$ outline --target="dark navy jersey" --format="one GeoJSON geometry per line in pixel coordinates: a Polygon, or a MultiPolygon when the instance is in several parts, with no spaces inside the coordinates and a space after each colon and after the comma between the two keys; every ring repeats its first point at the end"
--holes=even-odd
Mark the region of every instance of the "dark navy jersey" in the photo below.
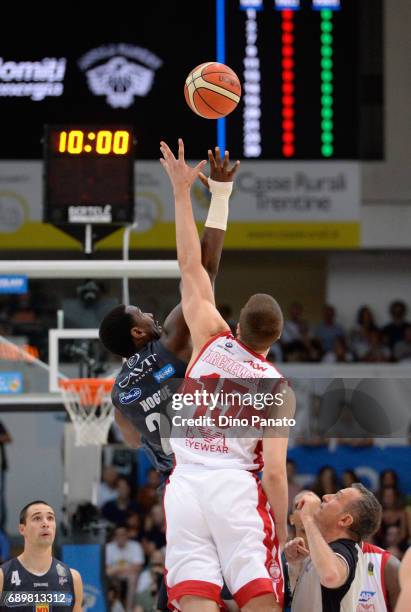
{"type": "Polygon", "coordinates": [[[1,567],[4,578],[4,583],[0,601],[0,610],[12,612],[55,612],[60,611],[69,612],[73,610],[75,603],[75,598],[73,580],[70,568],[65,564],[54,558],[48,572],[41,575],[35,575],[25,569],[18,559],[14,558],[5,563],[1,567]]]}
{"type": "Polygon", "coordinates": [[[156,469],[162,472],[168,472],[172,469],[174,461],[172,452],[169,442],[169,427],[167,417],[167,408],[170,403],[172,393],[176,390],[178,383],[177,379],[183,379],[187,365],[166,349],[160,340],[154,340],[146,345],[137,353],[128,359],[123,366],[115,381],[112,392],[112,400],[115,407],[131,422],[141,435],[141,441],[156,469]]]}

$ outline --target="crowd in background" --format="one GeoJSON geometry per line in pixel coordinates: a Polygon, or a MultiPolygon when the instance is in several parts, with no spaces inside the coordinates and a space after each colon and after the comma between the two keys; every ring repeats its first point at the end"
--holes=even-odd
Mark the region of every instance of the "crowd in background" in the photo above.
{"type": "MultiPolygon", "coordinates": [[[[328,304],[324,306],[322,320],[318,323],[309,322],[305,317],[303,305],[297,301],[292,304],[285,322],[281,340],[273,345],[268,358],[274,362],[347,363],[357,362],[374,363],[407,362],[411,361],[411,323],[407,319],[407,306],[403,301],[397,300],[389,305],[390,320],[380,327],[376,323],[372,308],[366,305],[361,306],[351,329],[346,329],[339,323],[336,308],[328,304]]],[[[236,322],[232,317],[232,310],[227,304],[220,307],[220,312],[235,333],[236,322]]]]}
{"type": "MultiPolygon", "coordinates": [[[[407,320],[407,306],[402,300],[394,300],[389,305],[389,320],[378,326],[371,306],[363,305],[359,307],[356,318],[349,329],[339,324],[337,308],[328,304],[324,306],[322,321],[316,322],[307,320],[304,311],[304,306],[298,302],[291,304],[287,315],[281,340],[273,345],[269,357],[273,362],[302,362],[345,363],[355,362],[374,363],[406,362],[411,360],[411,322],[407,320]]],[[[63,307],[65,312],[65,326],[97,327],[103,316],[117,301],[107,295],[103,286],[93,281],[88,281],[76,287],[76,295],[59,303],[44,295],[39,285],[33,292],[21,295],[0,297],[0,334],[9,337],[25,337],[29,345],[33,347],[42,360],[47,359],[47,336],[49,328],[56,327],[56,312],[59,307],[63,307]]],[[[233,317],[233,311],[229,304],[221,304],[218,309],[235,334],[237,322],[233,317]]]]}

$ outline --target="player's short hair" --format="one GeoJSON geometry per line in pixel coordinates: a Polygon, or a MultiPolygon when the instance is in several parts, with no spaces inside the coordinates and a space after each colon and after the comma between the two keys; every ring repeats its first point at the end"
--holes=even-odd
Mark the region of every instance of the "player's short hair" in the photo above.
{"type": "Polygon", "coordinates": [[[361,495],[360,499],[351,502],[349,510],[353,517],[353,522],[349,528],[354,534],[358,535],[360,539],[364,539],[374,534],[380,527],[382,516],[382,506],[373,493],[360,483],[355,483],[350,486],[358,490],[361,495]]]}
{"type": "Polygon", "coordinates": [[[125,358],[129,358],[136,352],[136,348],[133,342],[130,329],[133,325],[133,319],[131,314],[126,311],[126,306],[122,304],[112,309],[105,317],[101,323],[99,329],[99,336],[102,343],[107,350],[114,354],[125,358]]]}
{"type": "Polygon", "coordinates": [[[256,294],[250,297],[250,298],[241,311],[239,320],[240,330],[240,338],[249,347],[257,351],[265,351],[280,337],[283,327],[283,315],[280,306],[274,298],[266,294],[256,294]]]}
{"type": "Polygon", "coordinates": [[[25,524],[26,522],[27,517],[27,513],[30,507],[34,505],[41,504],[49,506],[51,508],[50,504],[47,502],[43,500],[34,500],[24,506],[20,512],[19,521],[20,524],[25,524]]]}

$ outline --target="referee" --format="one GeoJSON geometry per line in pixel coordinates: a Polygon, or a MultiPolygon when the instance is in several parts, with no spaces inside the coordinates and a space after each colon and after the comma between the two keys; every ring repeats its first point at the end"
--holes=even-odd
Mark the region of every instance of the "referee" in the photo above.
{"type": "Polygon", "coordinates": [[[83,587],[80,574],[52,556],[52,548],[56,532],[56,524],[54,511],[45,501],[37,500],[26,505],[21,511],[19,529],[20,533],[24,538],[24,549],[21,555],[6,562],[0,568],[0,611],[29,612],[37,611],[46,612],[56,612],[60,610],[66,612],[82,612],[83,587]]]}

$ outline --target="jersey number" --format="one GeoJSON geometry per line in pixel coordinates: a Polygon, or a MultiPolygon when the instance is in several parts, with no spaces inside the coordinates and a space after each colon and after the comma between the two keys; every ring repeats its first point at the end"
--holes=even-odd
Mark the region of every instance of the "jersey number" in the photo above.
{"type": "Polygon", "coordinates": [[[148,430],[152,433],[158,430],[160,434],[161,445],[163,450],[166,455],[171,455],[173,451],[169,440],[171,431],[170,430],[170,424],[167,418],[163,416],[157,412],[149,414],[146,418],[146,425],[148,430]],[[161,433],[166,434],[166,437],[161,436],[161,433]],[[161,429],[159,428],[161,423],[161,429]]]}
{"type": "Polygon", "coordinates": [[[20,586],[21,582],[18,571],[16,570],[17,571],[13,571],[11,577],[11,584],[18,586],[20,586]]]}

